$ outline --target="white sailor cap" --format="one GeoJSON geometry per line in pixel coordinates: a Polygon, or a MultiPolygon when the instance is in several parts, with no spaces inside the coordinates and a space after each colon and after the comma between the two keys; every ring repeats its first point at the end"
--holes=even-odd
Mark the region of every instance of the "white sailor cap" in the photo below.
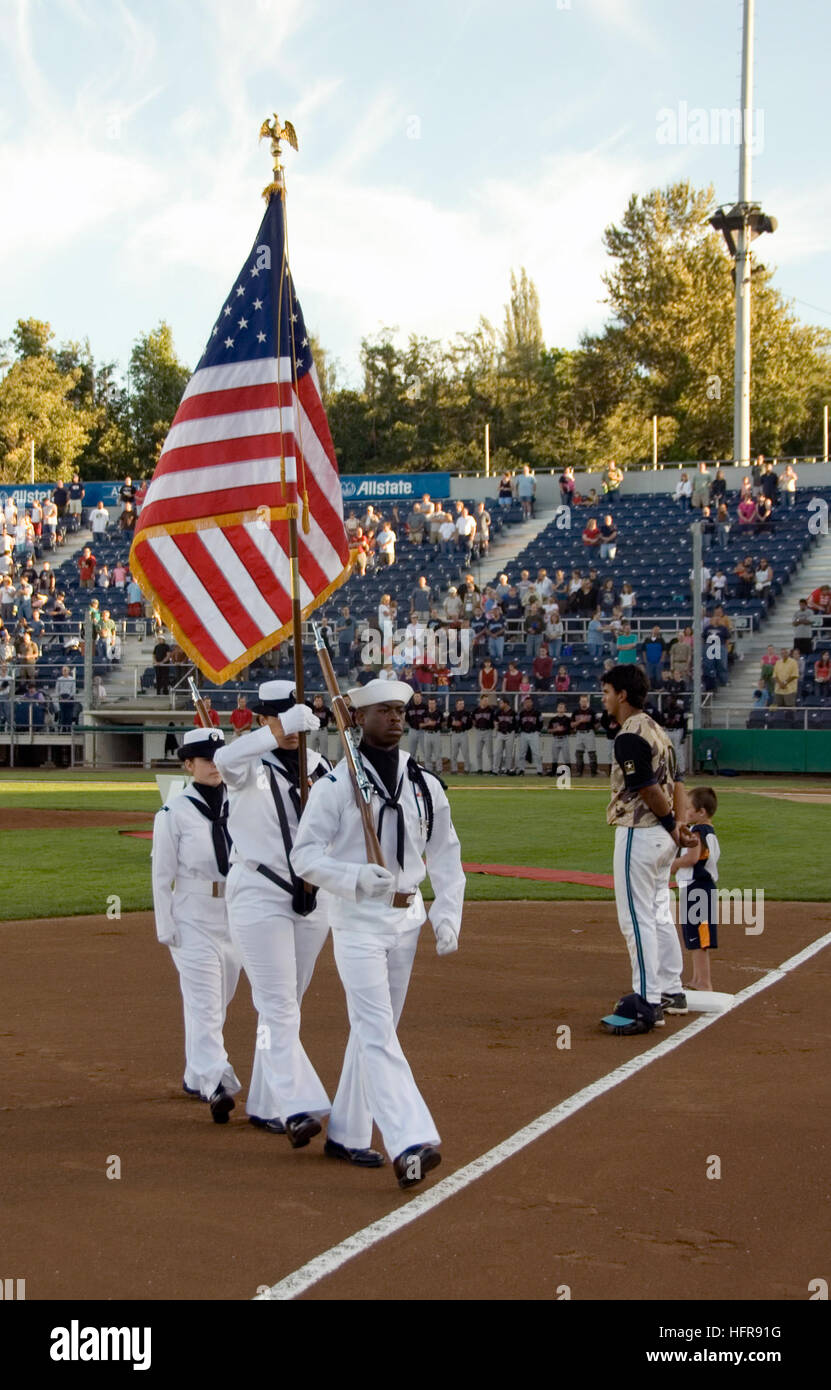
{"type": "Polygon", "coordinates": [[[253,707],[253,712],[266,716],[283,714],[296,703],[296,686],[294,681],[272,680],[260,684],[258,688],[257,700],[253,707]]]}
{"type": "Polygon", "coordinates": [[[177,756],[182,760],[198,757],[213,760],[216,752],[225,742],[223,733],[217,728],[207,729],[201,726],[187,731],[184,736],[182,743],[177,750],[177,756]]]}
{"type": "Polygon", "coordinates": [[[347,695],[353,708],[363,708],[373,705],[391,702],[401,702],[407,705],[413,694],[412,686],[400,681],[375,679],[362,686],[358,686],[347,691],[347,695]]]}

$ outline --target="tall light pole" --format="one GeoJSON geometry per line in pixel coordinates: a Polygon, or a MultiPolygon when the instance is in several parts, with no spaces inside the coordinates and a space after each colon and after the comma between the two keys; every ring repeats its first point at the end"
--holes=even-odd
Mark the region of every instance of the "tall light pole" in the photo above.
{"type": "Polygon", "coordinates": [[[743,467],[749,467],[751,446],[750,431],[751,337],[752,241],[763,232],[775,232],[777,220],[762,213],[760,204],[751,202],[752,138],[760,123],[754,121],[753,102],[753,41],[755,0],[744,0],[743,39],[740,122],[741,138],[738,201],[729,211],[719,208],[710,224],[722,232],[734,261],[735,301],[734,413],[733,432],[733,462],[743,467]]]}

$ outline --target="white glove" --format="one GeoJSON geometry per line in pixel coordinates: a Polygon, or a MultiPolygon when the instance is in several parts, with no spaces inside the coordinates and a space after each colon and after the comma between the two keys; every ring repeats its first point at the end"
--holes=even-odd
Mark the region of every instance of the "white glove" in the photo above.
{"type": "Polygon", "coordinates": [[[383,899],[394,891],[395,877],[386,867],[375,864],[362,865],[358,870],[356,889],[356,901],[375,900],[383,899]]]}
{"type": "Polygon", "coordinates": [[[316,731],[320,726],[320,719],[303,703],[295,705],[279,716],[279,721],[285,736],[316,731]]]}
{"type": "Polygon", "coordinates": [[[436,953],[441,956],[453,953],[458,949],[458,934],[448,925],[441,925],[436,932],[436,953]]]}
{"type": "Polygon", "coordinates": [[[159,926],[157,929],[157,934],[160,944],[175,948],[181,947],[181,934],[178,928],[175,924],[171,923],[169,925],[159,926]]]}

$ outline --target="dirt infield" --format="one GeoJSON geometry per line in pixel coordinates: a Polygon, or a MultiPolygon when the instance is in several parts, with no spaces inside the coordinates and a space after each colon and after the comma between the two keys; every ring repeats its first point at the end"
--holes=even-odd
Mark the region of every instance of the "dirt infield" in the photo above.
{"type": "MultiPolygon", "coordinates": [[[[3,1029],[4,1273],[26,1279],[27,1298],[246,1299],[409,1199],[394,1186],[391,1170],[359,1171],[323,1158],[320,1140],[300,1152],[246,1124],[241,1100],[227,1127],[213,1126],[205,1106],[182,1095],[182,1020],[176,975],[167,951],[155,944],[151,913],[115,921],[95,917],[10,923],[0,927],[8,1008],[3,1029]],[[121,1179],[106,1178],[115,1156],[121,1161],[121,1179]]],[[[310,1290],[308,1297],[323,1299],[553,1298],[567,1284],[574,1298],[806,1299],[809,1280],[826,1271],[826,1235],[818,1215],[826,1207],[830,1134],[819,1100],[831,1035],[828,1011],[831,951],[827,951],[590,1105],[500,1167],[310,1290]],[[721,1179],[707,1179],[714,1155],[721,1163],[721,1179]]],[[[688,1024],[681,1018],[643,1038],[610,1038],[596,1024],[628,983],[624,952],[610,903],[471,904],[457,957],[438,959],[424,932],[401,1030],[402,1042],[443,1135],[443,1178],[589,1083],[688,1024]],[[558,1025],[571,1028],[570,1048],[557,1048],[558,1025]]],[[[731,928],[714,969],[715,988],[736,991],[831,929],[831,905],[766,904],[766,931],[756,938],[731,928]]],[[[327,942],[303,1011],[305,1044],[331,1093],[346,1037],[345,1006],[327,942]]],[[[244,977],[226,1027],[230,1055],[244,1083],[249,1077],[255,1022],[244,977]]]]}
{"type": "Polygon", "coordinates": [[[88,827],[110,827],[117,823],[151,825],[152,814],[145,812],[101,810],[49,810],[38,808],[0,808],[0,830],[40,829],[58,829],[71,830],[88,827]]]}

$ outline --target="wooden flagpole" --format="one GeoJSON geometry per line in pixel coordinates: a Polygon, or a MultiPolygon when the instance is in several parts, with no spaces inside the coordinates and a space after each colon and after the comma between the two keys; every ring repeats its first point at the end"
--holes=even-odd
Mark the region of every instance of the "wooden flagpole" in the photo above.
{"type": "MultiPolygon", "coordinates": [[[[282,297],[286,287],[288,271],[284,170],[281,160],[281,142],[284,138],[296,150],[298,146],[294,127],[287,120],[282,126],[276,113],[271,121],[264,121],[260,130],[260,138],[270,137],[273,162],[273,181],[263,192],[266,202],[274,195],[283,199],[283,251],[281,263],[275,341],[275,353],[278,363],[284,347],[289,353],[292,367],[292,385],[297,389],[296,364],[293,341],[285,345],[281,344],[280,333],[282,321],[282,297]]],[[[296,697],[297,703],[303,703],[305,698],[304,682],[297,519],[297,479],[295,475],[295,500],[287,509],[290,571],[290,590],[292,609],[292,639],[296,697]]],[[[299,791],[301,807],[305,806],[308,796],[308,781],[306,735],[302,732],[299,736],[298,756],[299,766],[299,791]]],[[[281,457],[282,485],[285,490],[285,460],[281,457]]]]}

